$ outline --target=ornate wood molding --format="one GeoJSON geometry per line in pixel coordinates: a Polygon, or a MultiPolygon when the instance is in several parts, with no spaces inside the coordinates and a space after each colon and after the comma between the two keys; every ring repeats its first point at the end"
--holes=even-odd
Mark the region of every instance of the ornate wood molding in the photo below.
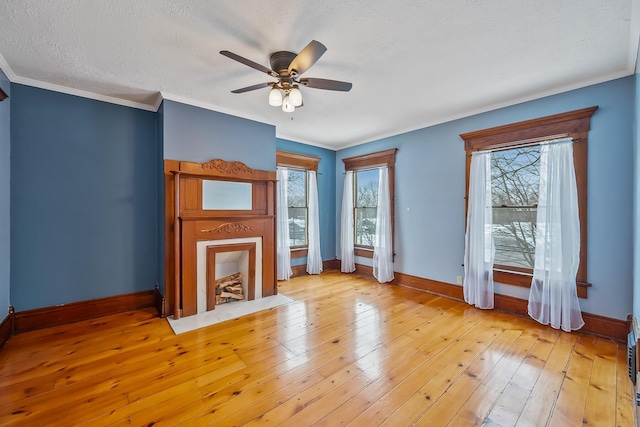
{"type": "Polygon", "coordinates": [[[591,117],[599,106],[594,106],[586,108],[519,122],[462,134],[460,136],[465,142],[465,149],[468,155],[470,151],[494,149],[506,146],[513,146],[515,141],[524,143],[566,137],[571,137],[579,141],[585,138],[584,134],[589,131],[591,117]]]}
{"type": "Polygon", "coordinates": [[[245,164],[239,161],[228,161],[221,159],[215,159],[202,163],[183,161],[179,162],[178,172],[197,176],[208,177],[215,177],[249,181],[275,181],[275,172],[269,171],[256,170],[249,167],[245,164]]]}
{"type": "Polygon", "coordinates": [[[318,166],[319,161],[322,159],[318,157],[282,151],[276,151],[276,162],[277,166],[287,167],[300,168],[307,170],[312,170],[317,172],[318,166]]]}
{"type": "Polygon", "coordinates": [[[214,159],[210,161],[201,164],[201,169],[213,169],[223,173],[236,175],[245,173],[253,175],[255,172],[255,170],[245,165],[244,163],[237,161],[228,162],[221,159],[214,159]]]}
{"type": "Polygon", "coordinates": [[[386,150],[342,159],[345,165],[345,170],[355,170],[386,166],[393,169],[395,162],[395,156],[397,149],[394,148],[386,150]]]}
{"type": "Polygon", "coordinates": [[[210,229],[204,229],[199,232],[206,233],[219,233],[226,232],[227,234],[240,232],[245,231],[254,231],[255,229],[254,227],[239,223],[233,223],[227,222],[229,223],[224,223],[220,225],[210,229]]]}
{"type": "Polygon", "coordinates": [[[197,242],[205,240],[215,240],[238,237],[262,237],[262,297],[277,294],[276,266],[275,223],[276,171],[254,170],[242,162],[217,159],[202,163],[166,159],[164,163],[165,171],[165,262],[165,314],[173,313],[175,319],[197,313],[197,242]],[[203,209],[203,182],[208,180],[243,182],[251,184],[251,208],[247,210],[227,210],[203,209]]]}

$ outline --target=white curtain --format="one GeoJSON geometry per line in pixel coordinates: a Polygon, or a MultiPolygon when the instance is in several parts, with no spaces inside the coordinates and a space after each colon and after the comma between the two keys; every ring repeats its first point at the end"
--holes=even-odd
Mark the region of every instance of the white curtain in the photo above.
{"type": "Polygon", "coordinates": [[[568,332],[579,329],[584,325],[577,296],[576,277],[579,263],[580,235],[576,179],[573,156],[573,143],[569,138],[561,142],[555,141],[541,145],[540,170],[540,182],[538,203],[534,274],[530,291],[528,310],[530,316],[539,322],[568,332]]]}
{"type": "Polygon", "coordinates": [[[341,271],[347,273],[355,272],[354,243],[354,217],[353,194],[353,171],[347,171],[345,175],[342,204],[341,221],[341,271]]]}
{"type": "Polygon", "coordinates": [[[317,185],[316,171],[307,170],[308,196],[308,245],[307,266],[306,271],[310,274],[320,274],[322,271],[322,260],[320,246],[319,213],[317,185]]]}
{"type": "Polygon", "coordinates": [[[494,307],[494,292],[493,271],[494,245],[492,233],[491,166],[491,154],[487,152],[476,152],[472,154],[470,175],[467,220],[465,239],[464,270],[464,283],[463,288],[465,301],[470,304],[483,309],[490,309],[494,307]]]}
{"type": "Polygon", "coordinates": [[[376,219],[376,230],[373,260],[373,276],[381,283],[390,282],[394,279],[393,262],[393,254],[391,214],[391,205],[389,183],[389,176],[388,167],[381,167],[379,171],[378,200],[376,219]]]}
{"type": "Polygon", "coordinates": [[[277,204],[276,208],[277,236],[277,280],[288,280],[292,275],[290,257],[289,234],[288,215],[287,188],[288,172],[286,168],[277,168],[276,172],[277,184],[277,204]]]}

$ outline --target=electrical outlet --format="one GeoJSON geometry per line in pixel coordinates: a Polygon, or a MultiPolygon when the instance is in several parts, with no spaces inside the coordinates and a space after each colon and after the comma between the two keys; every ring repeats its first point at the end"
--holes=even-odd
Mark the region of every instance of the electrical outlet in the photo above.
{"type": "Polygon", "coordinates": [[[462,285],[463,283],[463,277],[461,276],[457,276],[457,279],[456,280],[458,285],[462,285]]]}

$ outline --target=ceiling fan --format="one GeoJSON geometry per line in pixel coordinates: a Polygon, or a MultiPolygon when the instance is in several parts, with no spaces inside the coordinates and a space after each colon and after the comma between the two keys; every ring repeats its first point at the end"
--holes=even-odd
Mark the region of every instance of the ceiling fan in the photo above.
{"type": "Polygon", "coordinates": [[[270,68],[269,68],[226,50],[220,51],[222,55],[267,74],[278,80],[274,82],[266,82],[230,91],[234,93],[242,93],[268,87],[272,88],[269,95],[269,104],[273,106],[281,106],[284,112],[293,112],[295,108],[303,105],[301,93],[299,87],[304,86],[311,88],[348,92],[352,87],[352,83],[318,78],[301,78],[300,76],[316,63],[321,56],[326,52],[327,48],[318,41],[313,40],[298,54],[286,51],[278,51],[270,55],[270,68]]]}

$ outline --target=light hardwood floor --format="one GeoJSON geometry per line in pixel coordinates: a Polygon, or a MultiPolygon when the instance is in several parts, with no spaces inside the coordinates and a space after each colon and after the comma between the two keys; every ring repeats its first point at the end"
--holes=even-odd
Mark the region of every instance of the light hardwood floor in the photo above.
{"type": "Polygon", "coordinates": [[[446,425],[559,426],[633,426],[633,408],[624,344],[587,335],[559,332],[527,319],[492,311],[482,311],[459,302],[394,285],[384,285],[358,276],[329,272],[319,276],[297,278],[280,284],[280,292],[296,300],[289,304],[175,337],[166,320],[154,317],[154,310],[139,310],[13,336],[0,353],[0,425],[50,426],[151,425],[207,425],[364,426],[446,425]]]}

